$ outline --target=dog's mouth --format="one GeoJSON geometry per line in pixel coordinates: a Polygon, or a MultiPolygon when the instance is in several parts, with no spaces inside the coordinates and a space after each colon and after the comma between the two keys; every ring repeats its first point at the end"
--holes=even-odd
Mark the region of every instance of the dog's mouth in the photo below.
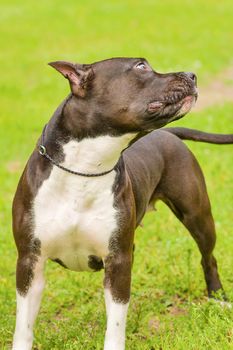
{"type": "Polygon", "coordinates": [[[197,93],[193,94],[195,95],[189,95],[187,96],[177,103],[179,109],[178,110],[175,115],[175,117],[180,117],[188,113],[192,108],[195,104],[197,99],[197,93]]]}
{"type": "Polygon", "coordinates": [[[169,122],[179,119],[189,112],[193,106],[194,106],[198,96],[196,88],[195,91],[179,98],[172,97],[168,99],[166,99],[159,101],[155,101],[148,104],[147,111],[149,115],[148,122],[158,123],[159,127],[165,125],[169,122]]]}
{"type": "MultiPolygon", "coordinates": [[[[176,114],[181,114],[186,113],[192,108],[195,103],[197,99],[198,94],[196,90],[194,93],[186,95],[187,96],[177,99],[173,97],[168,100],[169,99],[166,99],[162,101],[156,101],[149,103],[148,108],[149,109],[147,109],[149,113],[153,114],[157,112],[167,112],[165,111],[171,108],[175,111],[176,109],[176,114]]],[[[167,113],[162,113],[165,114],[167,113]]]]}

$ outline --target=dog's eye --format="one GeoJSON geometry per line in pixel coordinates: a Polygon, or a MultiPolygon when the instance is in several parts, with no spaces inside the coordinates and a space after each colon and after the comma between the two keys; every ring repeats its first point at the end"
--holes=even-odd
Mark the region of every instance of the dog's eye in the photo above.
{"type": "Polygon", "coordinates": [[[147,70],[147,67],[145,63],[141,62],[137,64],[136,67],[138,69],[143,70],[147,70]]]}

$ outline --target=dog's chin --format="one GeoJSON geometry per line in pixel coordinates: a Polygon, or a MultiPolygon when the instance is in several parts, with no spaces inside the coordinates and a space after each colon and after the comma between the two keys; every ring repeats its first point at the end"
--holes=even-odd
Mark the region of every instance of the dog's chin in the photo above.
{"type": "Polygon", "coordinates": [[[179,117],[183,116],[189,112],[195,104],[197,99],[197,96],[195,95],[191,95],[187,96],[179,102],[179,106],[180,104],[181,106],[177,112],[175,116],[175,117],[179,117]]]}

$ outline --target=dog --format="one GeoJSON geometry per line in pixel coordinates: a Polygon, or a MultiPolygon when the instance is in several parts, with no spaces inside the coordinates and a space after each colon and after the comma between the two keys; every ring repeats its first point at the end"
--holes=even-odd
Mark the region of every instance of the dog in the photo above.
{"type": "Polygon", "coordinates": [[[69,81],[71,92],[58,108],[45,128],[25,168],[17,188],[13,203],[13,231],[18,253],[16,274],[17,314],[13,346],[13,350],[28,350],[32,348],[33,338],[33,325],[39,309],[44,283],[43,271],[46,260],[50,259],[69,269],[76,271],[95,271],[105,268],[104,288],[107,316],[107,327],[104,345],[104,350],[123,350],[125,346],[125,325],[130,296],[131,272],[133,258],[134,234],[136,228],[140,223],[149,205],[153,205],[158,200],[164,201],[190,232],[196,241],[202,256],[202,263],[209,296],[222,289],[213,252],[215,241],[215,229],[203,175],[197,161],[180,139],[188,139],[218,143],[233,143],[233,135],[216,135],[183,128],[171,128],[152,131],[184,116],[191,109],[197,98],[196,75],[189,72],[161,74],[154,71],[145,59],[137,58],[114,58],[87,65],[75,64],[63,61],[49,63],[69,81]]]}

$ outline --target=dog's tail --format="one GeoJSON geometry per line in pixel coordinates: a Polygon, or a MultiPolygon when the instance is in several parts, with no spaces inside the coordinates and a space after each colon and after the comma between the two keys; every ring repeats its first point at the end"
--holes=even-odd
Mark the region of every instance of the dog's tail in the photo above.
{"type": "Polygon", "coordinates": [[[233,134],[220,134],[203,132],[198,130],[181,127],[175,127],[173,128],[165,128],[161,129],[164,130],[175,135],[179,138],[183,140],[190,140],[199,142],[203,142],[217,144],[233,144],[233,134]]]}

